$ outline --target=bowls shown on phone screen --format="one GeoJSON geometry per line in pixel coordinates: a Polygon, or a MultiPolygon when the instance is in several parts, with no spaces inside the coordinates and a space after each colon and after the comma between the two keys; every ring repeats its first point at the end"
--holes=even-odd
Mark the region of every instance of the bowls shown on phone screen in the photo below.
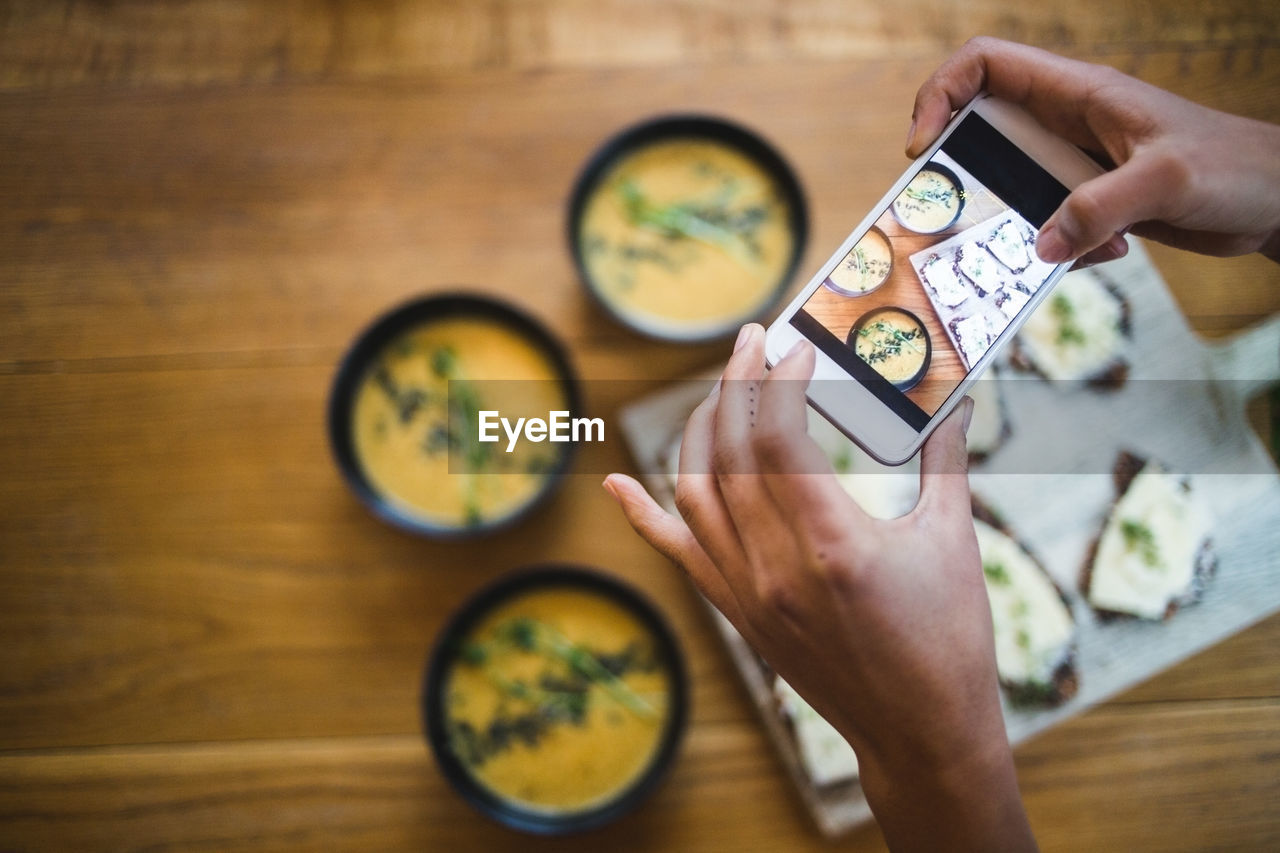
{"type": "Polygon", "coordinates": [[[742,323],[760,317],[781,298],[800,259],[807,236],[807,213],[803,194],[794,173],[776,150],[753,132],[721,119],[692,115],[677,115],[650,120],[625,130],[602,145],[586,165],[573,188],[568,214],[569,243],[582,282],[599,303],[625,326],[657,339],[682,342],[706,341],[733,334],[742,323]]]}
{"type": "Polygon", "coordinates": [[[861,296],[873,292],[887,281],[893,269],[892,247],[888,238],[880,228],[873,226],[828,275],[823,284],[829,289],[844,296],[861,296]]]}
{"type": "Polygon", "coordinates": [[[965,192],[962,182],[952,169],[931,160],[916,174],[892,204],[892,211],[895,218],[905,229],[922,234],[936,234],[951,228],[959,219],[965,203],[965,192]]]}
{"type": "Polygon", "coordinates": [[[379,517],[406,530],[436,538],[463,538],[494,532],[515,523],[541,504],[559,483],[573,453],[573,443],[522,442],[509,454],[501,442],[479,442],[478,412],[491,409],[514,421],[519,416],[547,418],[551,411],[581,412],[579,386],[562,347],[545,328],[523,312],[487,297],[455,293],[416,299],[383,315],[359,336],[340,364],[329,398],[328,432],[338,466],[351,489],[379,517]]]}
{"type": "Polygon", "coordinates": [[[846,343],[860,358],[901,391],[909,390],[919,383],[929,369],[932,351],[931,338],[923,322],[912,312],[896,306],[882,306],[869,311],[857,320],[848,334],[846,343]]]}
{"type": "Polygon", "coordinates": [[[636,590],[602,573],[577,568],[554,566],[522,571],[499,580],[466,602],[440,634],[428,662],[422,694],[422,714],[427,740],[444,775],[467,801],[487,816],[513,828],[543,834],[569,833],[601,826],[635,807],[654,789],[674,758],[687,718],[687,684],[678,643],[658,611],[636,590]]]}

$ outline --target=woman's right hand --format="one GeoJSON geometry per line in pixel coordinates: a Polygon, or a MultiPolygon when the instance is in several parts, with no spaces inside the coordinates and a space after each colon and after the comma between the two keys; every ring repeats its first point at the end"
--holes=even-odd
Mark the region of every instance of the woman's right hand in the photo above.
{"type": "Polygon", "coordinates": [[[937,138],[953,112],[984,90],[1022,106],[1049,129],[1091,153],[1110,160],[1116,168],[1077,187],[1041,230],[1037,245],[1042,260],[1055,263],[1082,258],[1089,264],[1119,257],[1127,250],[1121,235],[1128,231],[1166,244],[1206,254],[1226,256],[1259,251],[1280,262],[1280,127],[1209,109],[1104,66],[1064,58],[1035,48],[984,37],[969,41],[926,80],[916,96],[906,153],[917,157],[937,138]]]}

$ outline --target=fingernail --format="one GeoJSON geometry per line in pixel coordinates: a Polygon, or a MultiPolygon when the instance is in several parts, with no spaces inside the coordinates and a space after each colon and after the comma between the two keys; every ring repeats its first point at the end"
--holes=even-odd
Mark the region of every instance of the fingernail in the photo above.
{"type": "Polygon", "coordinates": [[[1108,242],[1113,254],[1115,260],[1126,256],[1129,248],[1126,240],[1122,232],[1117,232],[1108,242]]]}
{"type": "Polygon", "coordinates": [[[800,353],[809,342],[801,338],[800,340],[796,341],[784,356],[784,359],[800,353]]]}
{"type": "Polygon", "coordinates": [[[906,140],[905,150],[909,153],[912,149],[912,145],[916,131],[917,123],[915,119],[913,119],[909,127],[909,128],[906,140]]]}
{"type": "Polygon", "coordinates": [[[606,479],[602,482],[602,486],[609,495],[617,502],[621,505],[621,499],[607,476],[606,479]]]}
{"type": "Polygon", "coordinates": [[[965,408],[962,417],[962,430],[966,435],[970,426],[974,409],[974,400],[970,397],[965,397],[965,408]]]}
{"type": "Polygon", "coordinates": [[[1040,232],[1036,241],[1037,253],[1042,260],[1048,263],[1063,263],[1071,257],[1071,247],[1063,237],[1059,228],[1054,223],[1044,227],[1040,232]]]}
{"type": "Polygon", "coordinates": [[[750,339],[752,330],[751,326],[749,323],[741,328],[736,340],[733,351],[735,353],[739,351],[746,343],[750,339]]]}

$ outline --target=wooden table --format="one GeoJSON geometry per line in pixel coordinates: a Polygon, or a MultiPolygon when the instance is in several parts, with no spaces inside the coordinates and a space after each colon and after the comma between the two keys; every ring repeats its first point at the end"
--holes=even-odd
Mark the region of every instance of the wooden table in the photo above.
{"type": "MultiPolygon", "coordinates": [[[[714,110],[760,129],[790,156],[809,193],[814,227],[805,269],[823,258],[898,173],[912,93],[924,75],[970,31],[1002,34],[1110,63],[1198,100],[1271,121],[1280,119],[1280,9],[1248,0],[1152,5],[1080,0],[1067,12],[998,4],[794,2],[575,2],[247,4],[203,0],[178,4],[8,3],[0,20],[0,595],[0,848],[332,848],[452,850],[824,850],[770,752],[705,615],[684,582],[630,532],[592,473],[573,476],[551,507],[495,541],[452,546],[412,539],[373,520],[346,491],[330,460],[321,421],[328,385],[343,347],[374,314],[412,295],[460,286],[509,298],[542,318],[569,343],[583,376],[634,381],[593,385],[592,409],[609,417],[624,400],[725,356],[724,346],[681,348],[643,341],[606,322],[577,287],[565,248],[563,208],[574,173],[599,140],[630,121],[671,109],[714,110]],[[472,591],[514,565],[559,560],[596,565],[629,579],[661,602],[685,644],[695,685],[693,724],[674,774],[644,808],[606,829],[569,841],[531,841],[482,821],[443,782],[418,735],[416,696],[423,657],[442,619],[472,591]]],[[[1017,750],[1020,778],[1033,824],[1045,849],[1185,849],[1280,845],[1280,618],[1274,618],[1017,750]]],[[[1153,255],[1197,329],[1225,333],[1280,309],[1280,268],[1256,257],[1218,262],[1156,247],[1153,255]]],[[[877,849],[881,838],[868,826],[840,849],[877,849]]],[[[617,443],[600,466],[631,467],[617,443]]]]}

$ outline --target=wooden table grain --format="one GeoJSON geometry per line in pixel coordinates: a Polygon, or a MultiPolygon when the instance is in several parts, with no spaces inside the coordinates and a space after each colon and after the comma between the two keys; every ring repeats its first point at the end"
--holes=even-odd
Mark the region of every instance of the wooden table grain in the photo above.
{"type": "MultiPolygon", "coordinates": [[[[1209,105],[1280,121],[1280,10],[1248,0],[1139,5],[1082,0],[1067,11],[1030,4],[747,0],[741,4],[581,0],[480,3],[7,3],[0,17],[0,719],[0,849],[85,849],[824,850],[768,747],[705,615],[685,583],[635,537],[599,487],[599,470],[632,466],[614,442],[537,517],[491,542],[447,545],[422,541],[380,525],[345,490],[330,460],[321,421],[329,382],[345,344],[380,310],[417,294],[461,287],[506,297],[540,317],[567,342],[584,377],[628,381],[591,384],[591,407],[608,418],[627,398],[724,357],[724,346],[675,347],[638,339],[606,321],[578,288],[565,248],[563,209],[576,169],[601,140],[624,124],[666,110],[712,110],[758,128],[789,156],[809,194],[814,229],[804,268],[820,262],[904,166],[900,150],[915,86],[967,34],[986,31],[1106,62],[1209,105]],[[686,647],[694,686],[692,727],[671,778],[643,808],[604,830],[568,840],[532,840],[486,823],[448,789],[419,737],[416,698],[423,658],[441,622],[470,592],[512,567],[547,560],[595,565],[634,582],[662,605],[686,647]]],[[[1275,617],[1018,749],[1019,779],[1044,849],[1260,849],[1280,845],[1280,618],[1275,617]]],[[[1222,335],[1280,309],[1280,268],[1257,257],[1215,261],[1155,246],[1153,257],[1197,330],[1222,335]]],[[[836,846],[853,851],[883,846],[870,826],[836,846]]]]}

